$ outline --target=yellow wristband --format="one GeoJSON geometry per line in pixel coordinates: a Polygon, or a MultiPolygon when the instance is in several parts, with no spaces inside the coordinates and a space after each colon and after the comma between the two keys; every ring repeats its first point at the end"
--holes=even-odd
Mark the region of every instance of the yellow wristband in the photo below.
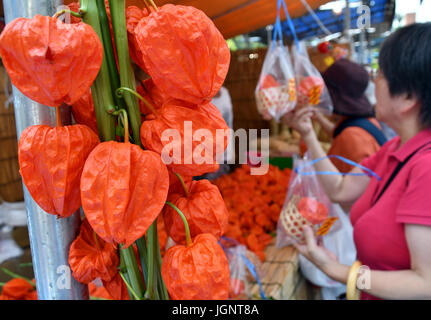
{"type": "Polygon", "coordinates": [[[362,265],[360,261],[356,261],[351,267],[348,276],[346,288],[346,296],[347,300],[359,300],[360,298],[360,292],[357,288],[357,277],[359,269],[362,265]]]}

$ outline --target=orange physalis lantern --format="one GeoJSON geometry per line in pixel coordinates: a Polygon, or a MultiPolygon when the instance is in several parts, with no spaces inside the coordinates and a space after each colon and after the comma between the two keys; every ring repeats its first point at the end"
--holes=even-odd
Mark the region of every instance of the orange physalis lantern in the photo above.
{"type": "Polygon", "coordinates": [[[14,278],[6,283],[3,287],[0,297],[0,300],[37,300],[37,293],[35,289],[35,286],[30,283],[26,279],[20,278],[14,278]]]}
{"type": "Polygon", "coordinates": [[[210,102],[220,89],[226,77],[230,62],[230,50],[225,40],[210,18],[201,11],[193,7],[167,4],[163,6],[157,11],[142,19],[135,29],[136,40],[143,58],[148,73],[159,88],[167,94],[176,99],[187,101],[198,105],[210,102]]]}
{"type": "Polygon", "coordinates": [[[21,174],[25,185],[35,201],[42,209],[48,213],[64,217],[70,216],[81,207],[81,199],[79,190],[81,175],[86,160],[91,151],[99,144],[99,138],[91,129],[83,125],[77,125],[53,128],[45,125],[29,126],[21,135],[18,147],[18,154],[21,174]]]}
{"type": "Polygon", "coordinates": [[[103,52],[103,47],[97,35],[91,26],[83,23],[71,24],[66,24],[54,18],[38,15],[31,19],[19,18],[14,20],[6,26],[0,37],[0,55],[13,84],[25,95],[31,99],[44,105],[55,107],[64,104],[72,105],[87,92],[95,79],[102,64],[103,52]]]}
{"type": "MultiPolygon", "coordinates": [[[[169,190],[169,194],[180,193],[180,194],[184,192],[184,189],[181,181],[179,180],[177,175],[170,170],[168,170],[169,174],[170,185],[169,190]]],[[[189,176],[181,176],[182,179],[185,184],[190,184],[193,179],[193,177],[189,176]]]]}
{"type": "MultiPolygon", "coordinates": [[[[153,105],[156,109],[160,109],[164,104],[171,104],[191,108],[196,108],[197,106],[191,103],[173,98],[166,94],[155,85],[153,79],[147,79],[142,81],[142,85],[138,87],[139,93],[147,98],[151,101],[153,105]]],[[[150,113],[147,107],[145,105],[143,108],[148,110],[144,113],[148,114],[150,113]]],[[[139,104],[143,104],[142,100],[139,104]]]]}
{"type": "Polygon", "coordinates": [[[92,282],[88,284],[89,293],[91,298],[97,299],[108,300],[113,300],[113,298],[112,297],[104,286],[98,286],[92,282]]]}
{"type": "Polygon", "coordinates": [[[108,281],[102,281],[104,287],[113,300],[129,300],[129,296],[126,284],[125,283],[121,277],[120,273],[118,272],[114,278],[112,280],[108,281]]]}
{"type": "Polygon", "coordinates": [[[145,64],[143,60],[143,56],[140,50],[135,37],[135,27],[139,24],[140,20],[147,16],[148,16],[148,12],[145,8],[141,9],[135,6],[131,6],[126,9],[126,21],[129,47],[130,55],[133,61],[142,69],[146,72],[145,64]]]}
{"type": "Polygon", "coordinates": [[[71,245],[69,252],[69,263],[73,273],[73,277],[78,281],[85,284],[88,284],[97,278],[99,278],[104,281],[110,281],[118,272],[117,268],[119,264],[118,254],[116,249],[113,245],[106,242],[102,239],[98,238],[97,234],[93,231],[86,218],[81,225],[79,236],[75,239],[71,245]]]}
{"type": "MultiPolygon", "coordinates": [[[[157,90],[153,83],[151,79],[143,81],[141,85],[137,86],[136,90],[138,94],[142,96],[147,102],[151,104],[156,111],[160,109],[164,103],[166,97],[160,94],[160,90],[157,90]]],[[[140,111],[144,121],[146,116],[152,114],[152,110],[141,100],[139,100],[140,111]]]]}
{"type": "Polygon", "coordinates": [[[159,155],[151,151],[145,151],[136,145],[129,143],[119,143],[111,141],[101,144],[93,150],[86,161],[81,180],[81,189],[82,205],[88,221],[95,232],[107,242],[122,244],[126,248],[144,235],[148,228],[155,220],[163,208],[167,197],[169,186],[169,177],[167,169],[159,155]]]}
{"type": "Polygon", "coordinates": [[[218,243],[216,238],[210,234],[200,234],[194,238],[193,242],[186,246],[178,245],[170,248],[166,253],[162,263],[162,276],[170,296],[174,300],[225,300],[229,298],[230,278],[229,263],[223,250],[218,243]]]}
{"type": "MultiPolygon", "coordinates": [[[[228,223],[228,212],[226,206],[218,188],[208,180],[202,180],[198,181],[193,181],[185,185],[186,192],[183,190],[179,193],[169,194],[168,201],[174,204],[185,216],[189,224],[191,236],[194,237],[202,233],[209,233],[213,235],[218,239],[223,235],[226,230],[228,223]]],[[[163,215],[167,232],[176,243],[185,243],[186,238],[184,224],[181,218],[173,208],[166,206],[163,212],[163,215]]]]}
{"type": "Polygon", "coordinates": [[[218,171],[219,166],[216,162],[217,158],[224,153],[228,145],[229,133],[229,128],[223,118],[219,110],[211,103],[193,108],[188,108],[168,103],[163,106],[156,114],[149,115],[143,123],[141,129],[141,137],[142,143],[146,149],[154,151],[161,155],[163,160],[173,172],[186,176],[198,176],[210,172],[218,171]],[[172,133],[171,141],[165,137],[167,133],[172,133]],[[204,132],[211,136],[206,137],[198,136],[204,132]]]}
{"type": "Polygon", "coordinates": [[[85,125],[92,129],[98,135],[98,129],[93,99],[91,92],[91,90],[87,90],[89,91],[85,94],[72,105],[72,113],[76,123],[85,125]]]}

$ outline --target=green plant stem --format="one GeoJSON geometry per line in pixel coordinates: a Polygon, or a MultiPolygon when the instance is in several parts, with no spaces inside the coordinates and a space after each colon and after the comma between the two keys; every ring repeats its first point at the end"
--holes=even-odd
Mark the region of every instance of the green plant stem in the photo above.
{"type": "Polygon", "coordinates": [[[145,297],[149,299],[158,299],[169,300],[169,296],[161,275],[161,267],[162,263],[161,258],[159,242],[157,228],[157,218],[147,231],[147,243],[148,241],[147,250],[148,268],[147,287],[145,297]]]}
{"type": "Polygon", "coordinates": [[[175,174],[180,181],[181,184],[185,193],[186,197],[189,197],[189,193],[190,194],[188,189],[181,175],[177,173],[175,173],[175,174]]]}
{"type": "Polygon", "coordinates": [[[159,279],[161,276],[161,261],[160,264],[158,259],[159,257],[158,253],[160,253],[160,249],[159,242],[157,226],[157,218],[154,223],[154,234],[153,251],[154,259],[153,257],[154,265],[155,265],[153,277],[154,277],[153,283],[155,287],[154,291],[155,295],[155,299],[160,300],[162,299],[162,295],[163,295],[162,291],[158,289],[160,289],[160,283],[159,279]]]}
{"type": "Polygon", "coordinates": [[[33,267],[33,266],[32,262],[26,262],[28,263],[23,263],[19,264],[20,269],[21,268],[26,267],[33,267]]]}
{"type": "Polygon", "coordinates": [[[141,299],[140,299],[138,295],[133,289],[129,282],[125,277],[125,275],[121,272],[120,271],[120,275],[125,284],[129,291],[133,296],[136,300],[143,300],[141,299]]]}
{"type": "Polygon", "coordinates": [[[156,5],[153,0],[149,0],[150,4],[152,5],[156,12],[157,10],[158,12],[158,7],[156,5]]]}
{"type": "Polygon", "coordinates": [[[88,7],[88,0],[83,1],[81,0],[80,0],[80,4],[79,13],[83,15],[85,15],[87,13],[88,7]]]}
{"type": "Polygon", "coordinates": [[[122,97],[124,94],[124,92],[127,92],[135,96],[145,104],[150,110],[154,115],[157,115],[157,112],[152,104],[147,101],[149,100],[147,100],[138,93],[132,89],[125,87],[121,87],[117,89],[115,93],[118,97],[122,97]]]}
{"type": "Polygon", "coordinates": [[[157,287],[159,291],[160,295],[160,299],[163,300],[169,300],[169,296],[165,285],[161,275],[161,273],[157,273],[157,287]]]}
{"type": "Polygon", "coordinates": [[[144,291],[141,275],[139,269],[134,251],[132,246],[125,249],[121,248],[120,253],[124,258],[124,262],[127,269],[127,273],[129,277],[130,284],[134,292],[140,300],[144,298],[142,295],[144,291]]]}
{"type": "MultiPolygon", "coordinates": [[[[98,129],[102,141],[111,141],[116,139],[115,131],[115,118],[109,114],[116,110],[113,96],[113,92],[110,81],[109,72],[105,51],[104,56],[99,73],[95,80],[91,89],[93,98],[98,129]]],[[[80,0],[80,4],[81,8],[86,8],[86,12],[83,17],[83,21],[93,27],[100,40],[103,41],[97,4],[94,0],[80,0]]]]}
{"type": "Polygon", "coordinates": [[[147,249],[145,236],[143,236],[143,237],[137,240],[136,243],[140,259],[142,271],[144,278],[145,285],[147,286],[148,282],[148,267],[147,269],[148,264],[147,249]]]}
{"type": "MultiPolygon", "coordinates": [[[[161,272],[162,262],[159,241],[157,241],[156,244],[156,252],[157,272],[157,281],[159,293],[161,297],[161,299],[165,300],[169,300],[169,297],[167,289],[163,280],[161,272]]],[[[158,240],[158,235],[157,238],[158,240]]]]}
{"type": "Polygon", "coordinates": [[[62,15],[66,13],[68,13],[72,16],[79,18],[81,18],[83,17],[83,13],[78,13],[71,10],[65,9],[64,9],[57,12],[53,15],[53,18],[57,19],[62,15]]]}
{"type": "MultiPolygon", "coordinates": [[[[162,277],[161,272],[160,274],[160,280],[159,280],[160,282],[161,290],[163,293],[164,300],[169,300],[169,296],[166,286],[162,277]]],[[[161,264],[160,266],[160,271],[161,269],[161,264]]]]}
{"type": "Polygon", "coordinates": [[[127,111],[125,109],[121,109],[117,111],[112,113],[113,115],[122,117],[122,120],[121,118],[124,127],[124,131],[125,143],[129,143],[129,124],[127,111]]]}
{"type": "Polygon", "coordinates": [[[147,232],[147,246],[148,268],[148,279],[145,297],[153,301],[155,297],[154,292],[154,279],[155,265],[156,263],[154,254],[155,242],[155,232],[157,227],[156,223],[157,219],[149,228],[147,232]]]}
{"type": "MultiPolygon", "coordinates": [[[[111,85],[114,90],[120,86],[120,80],[116,61],[115,56],[114,46],[111,35],[111,31],[110,24],[106,9],[105,2],[104,0],[96,0],[97,2],[98,9],[102,35],[103,39],[104,49],[105,55],[107,62],[111,85]]],[[[124,100],[117,97],[117,95],[113,95],[117,106],[121,109],[125,109],[126,107],[124,100]]]]}
{"type": "MultiPolygon", "coordinates": [[[[124,0],[109,0],[110,9],[116,47],[120,73],[120,82],[122,87],[126,87],[136,91],[136,85],[135,78],[130,58],[126,23],[125,10],[126,5],[124,0]]],[[[131,123],[132,136],[136,144],[142,146],[140,137],[141,119],[139,103],[136,97],[127,93],[124,97],[128,110],[130,125],[131,123]]]]}
{"type": "Polygon", "coordinates": [[[92,300],[96,301],[97,299],[97,301],[102,300],[106,301],[109,299],[105,299],[103,298],[90,296],[90,300],[92,300]]]}
{"type": "Polygon", "coordinates": [[[190,246],[192,243],[189,226],[186,218],[182,212],[176,206],[170,202],[167,201],[166,204],[172,207],[180,216],[184,223],[185,227],[186,238],[186,242],[187,246],[190,246]]]}
{"type": "MultiPolygon", "coordinates": [[[[119,273],[123,275],[122,279],[126,284],[126,288],[127,286],[127,283],[130,283],[130,280],[127,273],[127,268],[125,264],[124,257],[121,253],[120,255],[120,249],[118,249],[118,255],[120,256],[120,260],[119,273]]],[[[134,298],[133,293],[127,287],[128,292],[129,298],[132,299],[134,298]]]]}
{"type": "Polygon", "coordinates": [[[149,13],[150,11],[151,13],[150,6],[147,1],[148,0],[143,0],[145,6],[149,13]]]}

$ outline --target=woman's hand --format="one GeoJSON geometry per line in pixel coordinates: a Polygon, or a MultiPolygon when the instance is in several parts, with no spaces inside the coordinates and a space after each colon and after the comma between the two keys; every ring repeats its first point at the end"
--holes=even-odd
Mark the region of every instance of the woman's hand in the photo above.
{"type": "Polygon", "coordinates": [[[290,127],[294,129],[300,133],[303,138],[307,137],[314,132],[312,123],[311,119],[315,111],[311,108],[304,108],[299,110],[295,110],[286,114],[283,118],[283,122],[290,127]]]}
{"type": "Polygon", "coordinates": [[[321,126],[322,128],[327,134],[332,135],[334,131],[335,127],[335,124],[328,119],[320,110],[316,108],[312,119],[317,121],[321,126]]]}
{"type": "Polygon", "coordinates": [[[338,264],[338,260],[335,254],[330,251],[324,247],[322,243],[318,244],[315,237],[312,229],[308,226],[304,226],[305,244],[294,244],[298,251],[321,270],[326,273],[329,268],[330,270],[332,265],[338,264]]]}

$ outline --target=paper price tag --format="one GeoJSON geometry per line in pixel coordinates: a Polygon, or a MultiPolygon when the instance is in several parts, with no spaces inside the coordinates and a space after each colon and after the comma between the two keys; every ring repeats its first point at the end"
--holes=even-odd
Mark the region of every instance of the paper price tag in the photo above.
{"type": "Polygon", "coordinates": [[[322,223],[322,224],[318,231],[315,233],[319,236],[323,236],[327,234],[329,234],[328,233],[333,225],[338,219],[339,218],[332,217],[327,219],[322,223]]]}

